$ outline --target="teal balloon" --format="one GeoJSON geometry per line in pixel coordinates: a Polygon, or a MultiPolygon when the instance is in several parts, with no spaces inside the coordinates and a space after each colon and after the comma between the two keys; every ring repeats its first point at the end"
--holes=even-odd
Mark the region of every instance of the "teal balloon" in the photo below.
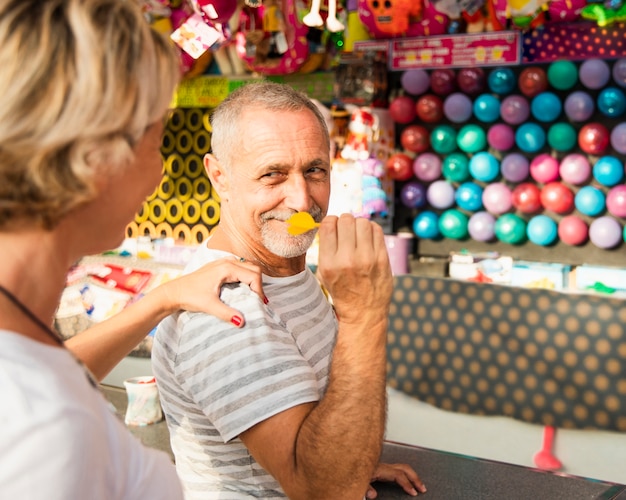
{"type": "Polygon", "coordinates": [[[551,126],[548,132],[547,139],[549,146],[556,151],[564,152],[572,150],[577,145],[577,131],[568,123],[556,123],[551,126]]]}
{"type": "Polygon", "coordinates": [[[557,61],[551,64],[550,65],[547,72],[547,78],[551,86],[559,90],[568,90],[575,86],[578,80],[578,70],[575,64],[570,61],[563,60],[561,61],[557,61]]]}
{"type": "Polygon", "coordinates": [[[525,241],[527,237],[527,224],[525,220],[514,214],[508,213],[501,216],[496,220],[495,227],[495,234],[497,239],[505,243],[512,244],[519,244],[525,241]]]}
{"type": "Polygon", "coordinates": [[[463,182],[470,178],[469,163],[469,159],[464,153],[452,153],[445,158],[442,164],[442,174],[445,179],[451,182],[463,182]]]}
{"type": "Polygon", "coordinates": [[[546,135],[544,130],[539,125],[532,123],[525,123],[518,128],[515,133],[515,140],[518,147],[523,151],[529,153],[533,153],[542,149],[546,141],[546,135]]]}
{"type": "Polygon", "coordinates": [[[474,124],[469,124],[462,127],[457,134],[456,140],[458,145],[461,150],[467,153],[475,153],[485,149],[487,142],[486,134],[482,127],[474,124]]]}
{"type": "Polygon", "coordinates": [[[456,209],[448,209],[440,215],[438,223],[440,232],[445,238],[460,240],[468,237],[468,227],[469,217],[463,213],[456,209]]]}
{"type": "Polygon", "coordinates": [[[436,127],[432,130],[430,140],[432,149],[439,154],[448,154],[454,152],[457,148],[457,133],[455,129],[447,125],[441,125],[436,127]]]}

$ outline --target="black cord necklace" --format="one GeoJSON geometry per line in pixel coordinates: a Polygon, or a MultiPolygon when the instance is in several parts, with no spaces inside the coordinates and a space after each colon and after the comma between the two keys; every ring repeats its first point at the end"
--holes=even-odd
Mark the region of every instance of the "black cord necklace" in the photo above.
{"type": "MultiPolygon", "coordinates": [[[[1,285],[0,286],[0,293],[3,295],[27,317],[60,346],[65,348],[64,340],[62,339],[60,335],[53,330],[42,321],[25,305],[11,292],[1,285]]],[[[85,372],[90,383],[93,387],[97,388],[98,385],[93,376],[84,364],[84,363],[74,356],[76,360],[85,372]]],[[[72,354],[71,351],[67,350],[72,354]]]]}

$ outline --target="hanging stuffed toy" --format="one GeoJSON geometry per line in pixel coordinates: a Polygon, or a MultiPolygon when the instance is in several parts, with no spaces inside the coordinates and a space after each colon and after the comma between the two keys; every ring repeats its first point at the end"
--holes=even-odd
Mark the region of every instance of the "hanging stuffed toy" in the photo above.
{"type": "Polygon", "coordinates": [[[258,8],[252,7],[248,3],[242,9],[239,19],[239,28],[242,35],[237,37],[237,54],[245,63],[249,70],[264,75],[279,75],[290,74],[298,71],[307,59],[308,55],[308,42],[306,38],[308,28],[299,19],[296,11],[295,0],[264,0],[258,8]]]}
{"type": "Polygon", "coordinates": [[[367,160],[371,155],[371,146],[377,137],[378,131],[378,119],[371,109],[366,107],[356,107],[352,113],[348,127],[348,134],[345,145],[341,152],[341,157],[350,160],[367,160]]]}
{"type": "Polygon", "coordinates": [[[400,0],[392,2],[381,2],[377,0],[358,0],[358,14],[361,21],[372,37],[377,39],[384,38],[426,36],[446,34],[449,18],[443,13],[437,10],[436,6],[430,0],[400,0]]]}
{"type": "Polygon", "coordinates": [[[320,12],[321,0],[312,0],[310,12],[303,17],[303,23],[308,26],[314,28],[321,28],[325,25],[329,32],[336,33],[344,30],[345,28],[344,24],[337,18],[337,0],[328,0],[328,13],[325,24],[320,12]]]}

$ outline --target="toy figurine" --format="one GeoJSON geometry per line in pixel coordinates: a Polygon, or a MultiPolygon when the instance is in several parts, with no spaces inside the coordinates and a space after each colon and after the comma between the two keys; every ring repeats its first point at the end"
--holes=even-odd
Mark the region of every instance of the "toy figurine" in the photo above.
{"type": "Polygon", "coordinates": [[[358,160],[365,160],[370,157],[372,141],[376,140],[378,132],[378,120],[376,116],[370,108],[363,107],[361,108],[356,108],[352,113],[348,129],[348,136],[344,147],[340,155],[345,159],[358,160]]]}

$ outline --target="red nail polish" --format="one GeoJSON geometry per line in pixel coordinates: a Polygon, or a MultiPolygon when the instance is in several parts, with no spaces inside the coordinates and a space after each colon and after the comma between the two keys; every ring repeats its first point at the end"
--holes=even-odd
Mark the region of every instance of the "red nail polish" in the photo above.
{"type": "Polygon", "coordinates": [[[243,321],[242,318],[236,315],[234,315],[231,319],[231,323],[238,327],[239,326],[241,325],[243,321]]]}
{"type": "Polygon", "coordinates": [[[267,297],[265,297],[263,298],[264,304],[268,304],[269,301],[267,297]]]}

